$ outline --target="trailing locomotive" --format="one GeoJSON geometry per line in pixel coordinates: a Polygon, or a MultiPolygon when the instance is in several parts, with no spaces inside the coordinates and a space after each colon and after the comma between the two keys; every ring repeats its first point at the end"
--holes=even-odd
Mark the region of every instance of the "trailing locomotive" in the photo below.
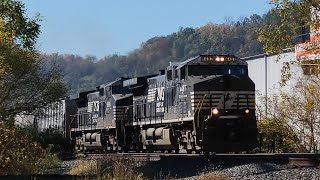
{"type": "Polygon", "coordinates": [[[257,127],[255,113],[255,85],[248,75],[247,63],[232,55],[200,55],[182,62],[172,63],[157,75],[153,75],[128,79],[121,78],[108,84],[98,87],[97,91],[88,94],[88,102],[87,111],[73,116],[71,135],[77,151],[93,150],[114,151],[152,151],[156,150],[182,152],[189,153],[193,151],[218,152],[230,152],[249,151],[256,147],[257,127]]]}

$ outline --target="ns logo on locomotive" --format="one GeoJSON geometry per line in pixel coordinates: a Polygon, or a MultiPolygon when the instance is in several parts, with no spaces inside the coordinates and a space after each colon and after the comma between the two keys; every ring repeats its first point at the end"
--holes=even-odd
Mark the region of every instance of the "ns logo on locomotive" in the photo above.
{"type": "Polygon", "coordinates": [[[255,85],[248,75],[247,63],[232,55],[200,55],[182,62],[172,63],[157,75],[129,78],[120,78],[107,84],[99,86],[96,92],[87,93],[87,105],[86,110],[82,110],[71,117],[71,137],[77,151],[93,151],[100,150],[104,152],[119,151],[147,151],[151,152],[156,150],[182,152],[230,152],[249,151],[255,148],[257,144],[257,127],[255,113],[255,85]]]}

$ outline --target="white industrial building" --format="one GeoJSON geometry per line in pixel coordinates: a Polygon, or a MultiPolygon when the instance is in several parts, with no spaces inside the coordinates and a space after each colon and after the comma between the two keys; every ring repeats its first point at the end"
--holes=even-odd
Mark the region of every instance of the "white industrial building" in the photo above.
{"type": "Polygon", "coordinates": [[[269,55],[265,54],[257,55],[249,57],[241,58],[248,63],[248,72],[251,79],[255,82],[256,94],[256,101],[259,106],[263,106],[263,99],[266,98],[279,95],[280,91],[289,91],[291,87],[295,84],[297,78],[303,76],[303,73],[300,65],[296,63],[295,51],[288,50],[280,55],[269,55]],[[287,81],[285,86],[280,85],[283,67],[288,64],[290,65],[290,72],[292,76],[289,81],[287,81]]]}
{"type": "MultiPolygon", "coordinates": [[[[274,97],[282,98],[280,93],[295,93],[293,91],[298,79],[308,77],[315,78],[319,78],[320,66],[320,27],[317,28],[311,27],[310,32],[310,39],[307,41],[296,45],[294,49],[285,50],[281,55],[270,55],[264,54],[242,58],[244,60],[248,63],[248,72],[251,79],[255,82],[256,92],[256,103],[259,110],[257,119],[262,118],[261,113],[264,115],[269,116],[268,112],[270,105],[264,101],[268,98],[271,99],[274,97]],[[286,85],[280,87],[281,78],[283,75],[282,67],[289,65],[290,69],[289,72],[291,76],[290,80],[286,82],[286,85]]],[[[313,120],[315,136],[315,142],[318,151],[320,148],[320,117],[315,116],[313,120]]],[[[301,132],[311,133],[311,130],[306,126],[297,124],[297,129],[301,132]]],[[[301,120],[302,116],[292,118],[301,120]]]]}
{"type": "Polygon", "coordinates": [[[255,82],[256,92],[256,101],[258,105],[261,104],[261,97],[269,97],[277,95],[282,91],[289,91],[296,83],[298,78],[304,77],[304,73],[308,75],[313,74],[315,67],[320,73],[320,62],[320,27],[310,27],[310,35],[307,41],[297,44],[295,48],[284,50],[282,54],[278,55],[269,55],[265,54],[257,55],[249,57],[241,58],[248,62],[248,70],[250,78],[255,82]],[[291,77],[285,86],[280,86],[281,76],[283,75],[282,70],[285,65],[289,65],[291,77]],[[302,67],[304,67],[304,71],[303,71],[302,67]],[[305,67],[309,66],[309,68],[305,67]]]}
{"type": "MultiPolygon", "coordinates": [[[[256,105],[257,119],[260,120],[264,117],[271,117],[269,113],[273,106],[274,105],[266,103],[266,99],[282,98],[281,93],[291,94],[294,93],[294,87],[296,84],[298,79],[309,75],[305,75],[307,70],[303,71],[302,65],[296,58],[296,54],[293,50],[288,52],[285,52],[280,55],[269,56],[265,54],[250,57],[242,58],[248,62],[248,72],[251,79],[255,82],[256,92],[256,105]],[[291,77],[289,81],[286,82],[286,85],[282,86],[280,85],[282,73],[282,68],[289,63],[291,77]]],[[[314,125],[316,149],[319,150],[320,148],[320,130],[319,119],[317,117],[313,122],[318,123],[314,125]]],[[[297,130],[304,133],[311,134],[310,129],[306,126],[298,123],[295,125],[297,130]]],[[[300,138],[306,142],[310,143],[303,134],[300,138]]],[[[299,117],[296,117],[298,121],[300,121],[299,117]]],[[[311,64],[312,66],[316,64],[311,64]]]]}

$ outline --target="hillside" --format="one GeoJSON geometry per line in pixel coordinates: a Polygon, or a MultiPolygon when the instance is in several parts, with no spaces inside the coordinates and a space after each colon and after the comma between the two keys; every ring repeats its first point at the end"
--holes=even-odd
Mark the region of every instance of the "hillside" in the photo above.
{"type": "Polygon", "coordinates": [[[93,88],[98,85],[106,83],[120,76],[139,76],[148,74],[157,73],[159,69],[166,67],[170,61],[181,61],[199,54],[234,54],[239,57],[243,57],[263,53],[262,45],[258,41],[258,36],[256,30],[260,25],[270,17],[267,14],[262,17],[258,15],[253,15],[240,21],[221,24],[214,24],[210,23],[198,28],[180,28],[179,31],[166,36],[156,37],[152,38],[145,42],[140,47],[125,55],[118,55],[116,54],[107,56],[99,60],[93,56],[89,56],[83,57],[75,55],[48,54],[41,57],[49,65],[54,65],[60,68],[67,86],[71,94],[93,88]]]}

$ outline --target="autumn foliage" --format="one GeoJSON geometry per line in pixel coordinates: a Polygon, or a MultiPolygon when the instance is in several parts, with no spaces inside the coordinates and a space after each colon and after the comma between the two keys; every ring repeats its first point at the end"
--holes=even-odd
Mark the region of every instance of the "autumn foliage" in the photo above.
{"type": "Polygon", "coordinates": [[[24,5],[21,1],[13,0],[1,0],[0,5],[0,175],[15,174],[29,174],[40,173],[51,166],[56,164],[54,156],[49,151],[42,148],[39,144],[34,141],[30,132],[16,127],[14,117],[18,114],[31,114],[48,103],[53,102],[65,95],[64,85],[60,78],[59,72],[52,68],[44,69],[42,63],[38,57],[38,53],[36,49],[36,44],[40,31],[39,19],[38,16],[31,18],[27,17],[24,5]]]}
{"type": "MultiPolygon", "coordinates": [[[[315,74],[296,79],[296,83],[289,89],[283,90],[280,94],[271,96],[267,98],[268,107],[267,112],[262,112],[262,118],[258,122],[259,129],[261,136],[262,146],[262,150],[268,152],[289,152],[318,153],[320,150],[320,106],[319,102],[320,96],[320,78],[315,74]]],[[[257,109],[263,109],[262,107],[257,109]]]]}
{"type": "Polygon", "coordinates": [[[46,169],[48,169],[53,166],[57,166],[58,161],[51,159],[54,159],[48,150],[44,150],[38,143],[33,141],[32,136],[27,131],[23,131],[13,127],[9,127],[2,124],[0,126],[0,175],[8,175],[27,174],[31,174],[44,173],[46,169]]]}
{"type": "Polygon", "coordinates": [[[64,85],[60,77],[59,71],[52,68],[44,69],[41,61],[38,57],[38,53],[36,49],[36,42],[40,32],[39,18],[37,16],[33,18],[28,18],[26,15],[24,4],[19,1],[11,0],[1,0],[0,5],[0,121],[5,122],[20,113],[33,113],[35,109],[43,107],[47,104],[55,101],[65,95],[64,85]]]}

